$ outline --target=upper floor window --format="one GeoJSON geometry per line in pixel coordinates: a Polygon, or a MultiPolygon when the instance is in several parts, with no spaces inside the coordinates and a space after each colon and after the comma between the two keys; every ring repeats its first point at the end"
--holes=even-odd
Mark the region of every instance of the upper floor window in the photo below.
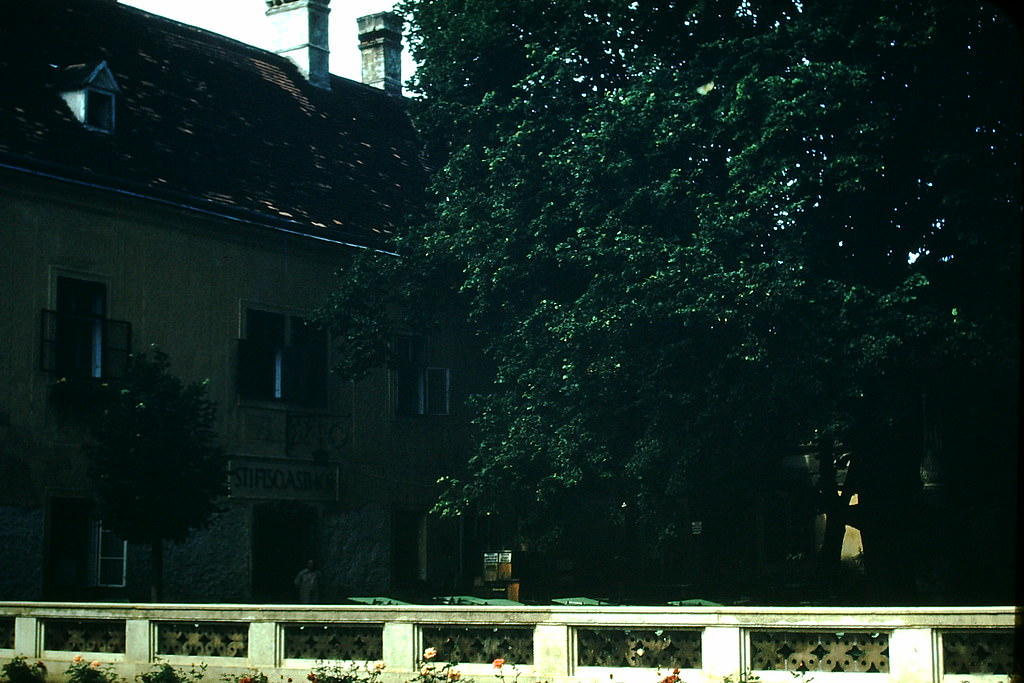
{"type": "Polygon", "coordinates": [[[71,65],[60,70],[60,93],[76,118],[90,129],[102,132],[113,132],[115,127],[116,96],[120,90],[113,75],[105,61],[96,63],[71,65]]]}
{"type": "Polygon", "coordinates": [[[131,326],[128,322],[111,320],[106,317],[106,288],[103,283],[68,277],[57,277],[55,310],[44,310],[42,317],[41,346],[42,370],[65,377],[84,378],[120,378],[126,373],[131,344],[131,326]]]}
{"type": "Polygon", "coordinates": [[[245,313],[245,336],[238,341],[237,388],[242,397],[261,400],[276,400],[307,405],[323,405],[326,401],[327,377],[327,341],[325,332],[314,328],[302,317],[248,308],[245,313]]]}
{"type": "Polygon", "coordinates": [[[448,415],[450,410],[450,369],[441,367],[431,366],[428,361],[428,350],[426,337],[402,334],[396,338],[394,346],[394,362],[393,371],[396,415],[448,415]]]}

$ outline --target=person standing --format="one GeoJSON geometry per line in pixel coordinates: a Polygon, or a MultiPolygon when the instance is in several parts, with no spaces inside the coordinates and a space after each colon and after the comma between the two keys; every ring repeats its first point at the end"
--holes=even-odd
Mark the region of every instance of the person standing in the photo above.
{"type": "Polygon", "coordinates": [[[319,600],[319,573],[315,566],[315,562],[311,559],[307,561],[306,567],[299,571],[294,580],[294,584],[298,593],[299,602],[308,604],[318,602],[319,600]]]}

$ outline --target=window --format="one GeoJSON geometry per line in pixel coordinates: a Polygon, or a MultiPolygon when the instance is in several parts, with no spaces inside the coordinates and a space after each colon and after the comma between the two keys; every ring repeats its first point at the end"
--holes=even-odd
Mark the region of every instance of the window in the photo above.
{"type": "Polygon", "coordinates": [[[120,91],[115,78],[105,61],[95,63],[70,65],[60,70],[57,75],[59,92],[69,107],[73,115],[90,130],[111,134],[115,128],[115,108],[116,96],[120,91]]]}
{"type": "Polygon", "coordinates": [[[245,314],[245,337],[239,340],[237,385],[239,394],[245,398],[261,400],[275,400],[306,405],[323,405],[326,401],[327,368],[326,333],[310,326],[306,320],[300,317],[248,308],[245,314]]]}
{"type": "Polygon", "coordinates": [[[64,377],[75,378],[121,378],[127,369],[131,343],[131,327],[128,322],[106,319],[106,288],[102,283],[68,277],[58,277],[56,285],[56,310],[43,310],[41,339],[42,347],[42,370],[64,377]]]}
{"type": "Polygon", "coordinates": [[[106,132],[114,131],[114,93],[89,88],[86,92],[85,124],[89,127],[106,132]]]}
{"type": "Polygon", "coordinates": [[[427,344],[425,337],[406,335],[397,337],[394,348],[394,386],[396,415],[449,415],[450,373],[449,368],[433,367],[428,364],[427,344]]]}
{"type": "Polygon", "coordinates": [[[90,544],[89,585],[107,587],[124,587],[126,582],[127,543],[113,532],[103,526],[102,521],[95,521],[92,526],[90,544]]]}

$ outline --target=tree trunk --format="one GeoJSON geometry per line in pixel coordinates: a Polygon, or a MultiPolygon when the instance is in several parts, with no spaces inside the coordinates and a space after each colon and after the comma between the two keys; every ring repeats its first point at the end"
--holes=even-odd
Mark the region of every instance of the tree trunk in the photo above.
{"type": "Polygon", "coordinates": [[[151,602],[160,602],[163,598],[163,540],[156,540],[151,542],[151,602]]]}

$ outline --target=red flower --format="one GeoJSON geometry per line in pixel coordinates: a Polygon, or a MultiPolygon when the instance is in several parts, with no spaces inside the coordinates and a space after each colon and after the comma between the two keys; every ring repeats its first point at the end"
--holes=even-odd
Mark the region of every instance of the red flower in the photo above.
{"type": "Polygon", "coordinates": [[[502,658],[497,658],[493,660],[493,667],[498,669],[502,668],[506,661],[502,658]]]}

